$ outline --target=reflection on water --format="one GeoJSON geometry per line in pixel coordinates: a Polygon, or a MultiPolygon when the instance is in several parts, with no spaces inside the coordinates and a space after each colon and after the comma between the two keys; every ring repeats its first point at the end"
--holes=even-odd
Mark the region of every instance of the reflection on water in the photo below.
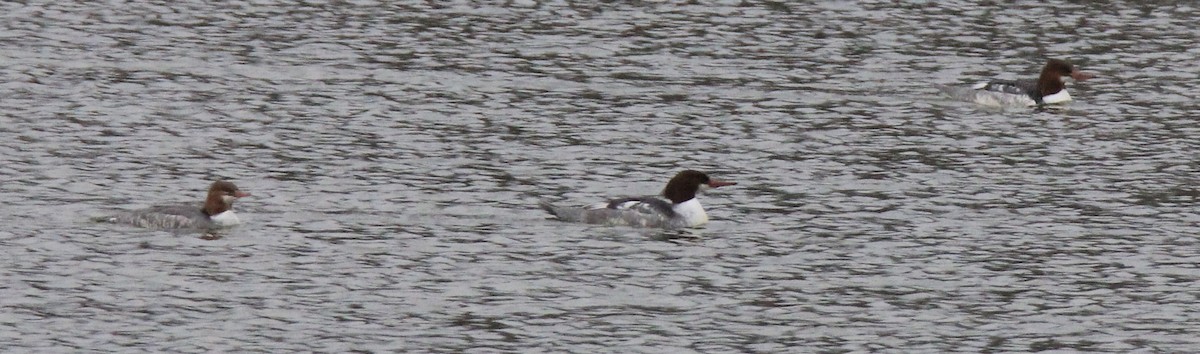
{"type": "Polygon", "coordinates": [[[0,243],[7,252],[0,301],[9,311],[0,340],[13,350],[198,352],[375,351],[758,352],[835,351],[957,352],[1066,350],[1087,352],[1190,351],[1197,271],[1194,157],[1195,7],[1182,3],[1111,4],[830,2],[808,3],[703,2],[624,4],[516,1],[501,5],[470,2],[399,4],[360,1],[346,4],[152,3],[100,8],[79,3],[5,4],[0,73],[0,173],[9,178],[0,188],[0,243]],[[674,170],[701,169],[742,183],[702,197],[712,222],[702,230],[663,231],[567,224],[550,220],[534,205],[540,197],[586,200],[657,192],[674,170]],[[236,206],[246,225],[212,238],[91,223],[92,216],[159,203],[198,200],[208,180],[231,179],[256,193],[236,206]],[[932,84],[962,84],[989,78],[1032,78],[1047,58],[1066,58],[1101,77],[1070,86],[1075,102],[1058,110],[986,109],[942,98],[932,84]]]}

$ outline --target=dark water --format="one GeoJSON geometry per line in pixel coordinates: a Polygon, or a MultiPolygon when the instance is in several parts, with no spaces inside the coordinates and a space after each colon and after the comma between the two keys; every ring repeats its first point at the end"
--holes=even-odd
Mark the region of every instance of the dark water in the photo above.
{"type": "Polygon", "coordinates": [[[505,2],[172,2],[0,4],[0,249],[4,252],[0,293],[0,346],[11,352],[822,352],[1189,352],[1198,347],[1197,162],[1198,7],[1190,2],[655,2],[609,3],[521,0],[505,2]],[[689,167],[741,183],[702,197],[713,222],[699,230],[670,232],[565,224],[547,219],[533,204],[541,197],[584,205],[614,195],[655,193],[671,174],[689,167]],[[160,203],[199,200],[209,180],[228,178],[255,195],[236,205],[245,224],[216,238],[89,223],[88,217],[160,203]],[[1076,102],[1057,110],[985,109],[944,99],[932,85],[1034,76],[1047,58],[1066,58],[1100,77],[1071,87],[1076,102]]]}

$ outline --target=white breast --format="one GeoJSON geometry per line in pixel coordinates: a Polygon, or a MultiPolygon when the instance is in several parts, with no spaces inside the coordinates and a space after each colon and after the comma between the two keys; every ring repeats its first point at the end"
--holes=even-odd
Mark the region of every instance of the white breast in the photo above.
{"type": "Polygon", "coordinates": [[[1043,96],[1043,102],[1047,104],[1054,104],[1066,102],[1072,100],[1071,96],[1066,89],[1064,89],[1054,94],[1043,96]]]}
{"type": "Polygon", "coordinates": [[[708,218],[701,204],[697,199],[694,198],[690,200],[676,205],[672,208],[679,216],[685,220],[687,226],[692,227],[702,225],[708,222],[708,218]]]}
{"type": "Polygon", "coordinates": [[[212,216],[211,219],[216,226],[224,227],[236,225],[240,224],[240,221],[236,214],[231,210],[226,211],[212,216]]]}

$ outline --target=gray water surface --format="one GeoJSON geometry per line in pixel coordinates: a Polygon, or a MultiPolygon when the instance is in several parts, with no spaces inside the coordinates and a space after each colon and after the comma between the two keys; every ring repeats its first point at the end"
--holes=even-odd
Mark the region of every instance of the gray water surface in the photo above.
{"type": "Polygon", "coordinates": [[[1199,270],[1196,93],[1200,9],[1191,2],[808,2],[705,1],[596,3],[568,1],[388,2],[366,0],[322,3],[242,2],[0,3],[0,277],[0,346],[11,352],[670,352],[1189,352],[1200,346],[1199,270]],[[699,230],[664,231],[568,224],[550,220],[534,203],[543,198],[581,206],[619,195],[657,193],[671,174],[694,168],[741,184],[701,196],[712,222],[699,230]],[[255,195],[235,205],[245,225],[210,237],[93,223],[89,218],[161,203],[199,201],[208,183],[220,177],[255,195]],[[1075,102],[1057,109],[986,109],[940,97],[934,85],[1034,77],[1047,58],[1065,58],[1099,77],[1070,85],[1075,102]]]}

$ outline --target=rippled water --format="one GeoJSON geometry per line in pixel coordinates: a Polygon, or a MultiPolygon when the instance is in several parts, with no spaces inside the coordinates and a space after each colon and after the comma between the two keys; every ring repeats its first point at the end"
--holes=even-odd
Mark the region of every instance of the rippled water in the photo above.
{"type": "Polygon", "coordinates": [[[567,1],[449,2],[382,2],[366,0],[324,3],[172,2],[0,4],[0,199],[0,246],[3,250],[0,346],[14,352],[290,352],[1025,352],[1047,350],[1095,352],[1184,352],[1196,349],[1198,250],[1196,85],[1200,10],[1189,2],[777,2],[723,1],[600,3],[567,1]],[[670,232],[567,224],[550,220],[533,205],[540,197],[583,205],[621,194],[656,193],[671,174],[688,167],[741,183],[702,197],[713,221],[701,230],[670,232]],[[89,217],[161,203],[199,200],[209,180],[228,178],[255,195],[236,205],[246,224],[209,240],[193,235],[90,223],[89,217]],[[1076,101],[1061,110],[985,109],[944,99],[932,85],[1034,76],[1046,58],[1066,58],[1100,77],[1071,87],[1076,101]]]}

